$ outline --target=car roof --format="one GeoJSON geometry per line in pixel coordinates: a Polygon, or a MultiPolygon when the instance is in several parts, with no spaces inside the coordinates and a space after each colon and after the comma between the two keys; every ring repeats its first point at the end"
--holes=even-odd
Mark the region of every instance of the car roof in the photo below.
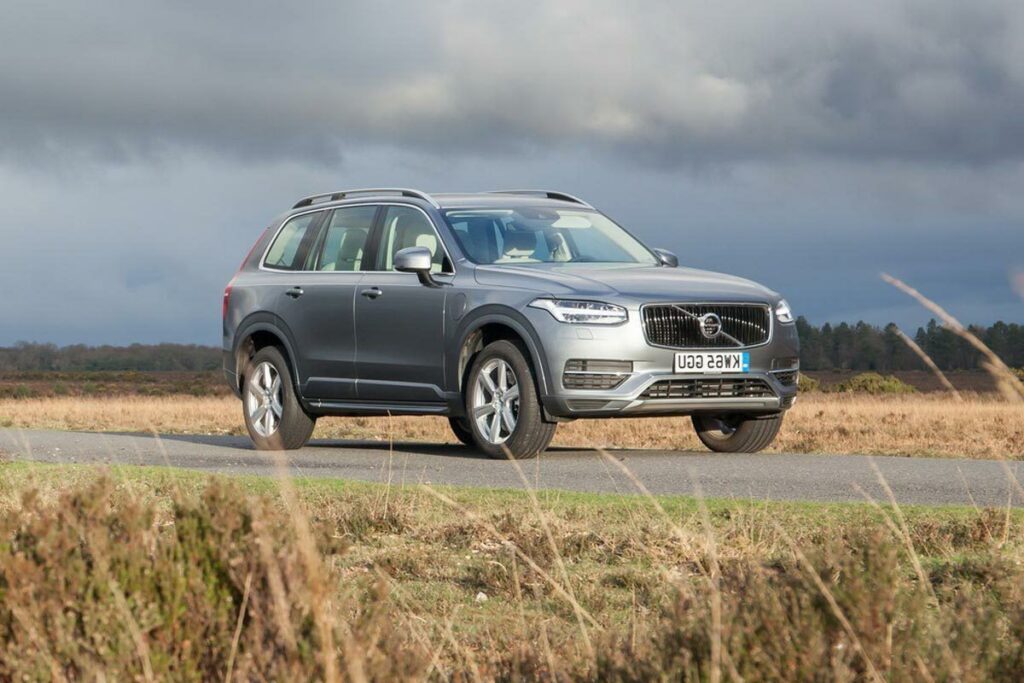
{"type": "Polygon", "coordinates": [[[518,190],[491,192],[430,194],[417,190],[401,188],[344,190],[301,198],[285,215],[287,217],[300,212],[358,203],[377,202],[398,200],[404,203],[427,205],[437,210],[456,209],[513,209],[521,207],[593,209],[590,205],[580,199],[562,192],[542,190],[518,190]]]}
{"type": "Polygon", "coordinates": [[[542,207],[587,209],[591,207],[577,202],[534,195],[526,195],[495,193],[442,193],[431,195],[443,209],[488,208],[542,207]]]}

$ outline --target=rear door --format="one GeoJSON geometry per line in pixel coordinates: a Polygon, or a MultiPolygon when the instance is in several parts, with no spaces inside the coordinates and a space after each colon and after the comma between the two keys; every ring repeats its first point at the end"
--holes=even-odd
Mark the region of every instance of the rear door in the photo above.
{"type": "Polygon", "coordinates": [[[300,383],[303,396],[310,399],[338,400],[353,399],[356,395],[354,304],[357,289],[363,277],[363,260],[369,235],[379,207],[375,205],[359,205],[338,208],[327,212],[308,251],[303,269],[294,273],[281,304],[281,314],[289,325],[300,361],[300,383]]]}
{"type": "Polygon", "coordinates": [[[450,281],[453,271],[451,262],[435,227],[427,215],[416,206],[388,205],[382,211],[373,269],[365,274],[355,301],[358,395],[359,400],[390,402],[442,402],[444,398],[444,321],[445,299],[451,287],[430,288],[422,285],[415,274],[398,272],[393,269],[394,253],[406,247],[425,246],[433,252],[435,278],[442,281],[450,281]]]}

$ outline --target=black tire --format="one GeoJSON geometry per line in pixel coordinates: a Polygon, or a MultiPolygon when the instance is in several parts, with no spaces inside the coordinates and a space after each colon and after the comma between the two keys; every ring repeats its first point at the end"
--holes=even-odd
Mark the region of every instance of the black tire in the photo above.
{"type": "MultiPolygon", "coordinates": [[[[309,439],[315,426],[315,419],[307,414],[298,400],[289,367],[281,350],[275,347],[265,347],[256,353],[247,367],[243,384],[242,406],[245,423],[256,450],[293,450],[303,447],[309,439]],[[272,370],[271,376],[279,380],[279,403],[281,414],[271,430],[263,421],[257,425],[251,410],[250,400],[259,402],[268,394],[260,389],[264,381],[262,373],[267,364],[272,370]],[[256,379],[257,374],[261,375],[261,379],[256,379]]],[[[259,406],[267,409],[262,413],[265,421],[267,412],[273,410],[270,403],[259,406]]]]}
{"type": "Polygon", "coordinates": [[[497,459],[527,459],[534,458],[548,447],[556,431],[556,425],[544,421],[540,401],[531,367],[523,350],[512,342],[502,340],[491,343],[476,356],[469,374],[465,395],[467,419],[475,446],[490,457],[497,459]],[[473,406],[479,391],[478,380],[485,367],[495,360],[504,361],[512,372],[515,385],[518,389],[518,409],[513,430],[501,443],[494,443],[483,433],[478,420],[473,418],[473,406]]]}
{"type": "Polygon", "coordinates": [[[466,418],[449,417],[448,420],[453,433],[460,442],[467,446],[475,447],[475,443],[473,437],[473,433],[466,418]]]}
{"type": "Polygon", "coordinates": [[[756,453],[768,447],[774,440],[782,425],[784,415],[780,413],[775,415],[753,417],[735,416],[713,416],[693,415],[692,421],[698,437],[709,449],[715,452],[746,453],[756,453]]]}

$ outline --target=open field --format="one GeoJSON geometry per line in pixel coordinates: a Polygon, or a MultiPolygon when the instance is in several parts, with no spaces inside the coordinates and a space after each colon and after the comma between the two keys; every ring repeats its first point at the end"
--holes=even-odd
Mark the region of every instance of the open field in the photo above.
{"type": "MultiPolygon", "coordinates": [[[[39,398],[69,396],[159,396],[179,394],[197,396],[228,396],[230,392],[220,371],[187,371],[0,371],[0,398],[39,398]]],[[[990,374],[983,371],[954,371],[946,374],[953,385],[960,391],[971,393],[994,393],[997,388],[990,374]]],[[[921,392],[928,393],[945,391],[932,372],[921,370],[907,371],[897,371],[891,374],[921,392]]],[[[831,390],[855,376],[857,371],[813,371],[803,373],[819,382],[823,390],[831,390]]]]}
{"type": "MultiPolygon", "coordinates": [[[[1024,459],[1024,403],[1008,403],[990,395],[976,395],[959,404],[942,394],[882,396],[811,393],[800,396],[772,450],[793,453],[847,453],[922,456],[1024,459]]],[[[233,397],[196,397],[177,395],[162,397],[133,396],[111,397],[59,397],[36,399],[0,399],[0,427],[102,431],[154,432],[173,434],[245,434],[240,403],[233,397]]],[[[702,450],[686,418],[649,418],[622,420],[582,421],[560,425],[555,446],[702,450]]],[[[411,441],[456,443],[445,419],[425,417],[399,417],[391,418],[331,418],[320,420],[314,438],[411,441]]]]}
{"type": "Polygon", "coordinates": [[[733,502],[536,492],[391,487],[335,481],[302,482],[282,488],[269,479],[215,479],[169,470],[116,470],[0,464],[0,678],[145,679],[363,679],[686,680],[1018,680],[1024,661],[1024,518],[1018,511],[733,502]]]}

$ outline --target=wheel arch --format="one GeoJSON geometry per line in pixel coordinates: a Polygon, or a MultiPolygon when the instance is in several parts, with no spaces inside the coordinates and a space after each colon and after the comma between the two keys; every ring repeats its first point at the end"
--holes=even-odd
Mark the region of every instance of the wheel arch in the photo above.
{"type": "Polygon", "coordinates": [[[548,372],[542,344],[532,326],[526,318],[513,309],[502,306],[487,306],[476,311],[460,323],[455,336],[457,343],[451,347],[447,364],[448,372],[448,385],[455,388],[461,398],[464,394],[465,382],[473,357],[487,344],[500,339],[519,342],[525,347],[531,367],[535,374],[536,383],[542,398],[548,395],[548,372]]]}
{"type": "Polygon", "coordinates": [[[239,391],[241,390],[248,365],[254,355],[261,349],[267,346],[276,346],[282,349],[297,393],[301,396],[299,389],[299,374],[293,342],[285,324],[281,319],[271,313],[256,313],[243,321],[236,332],[233,351],[234,364],[239,391]]]}

